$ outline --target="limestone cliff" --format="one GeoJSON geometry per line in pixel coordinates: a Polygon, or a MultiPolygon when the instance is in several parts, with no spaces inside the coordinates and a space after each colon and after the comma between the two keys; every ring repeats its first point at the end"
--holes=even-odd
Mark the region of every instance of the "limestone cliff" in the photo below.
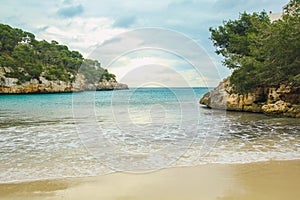
{"type": "Polygon", "coordinates": [[[96,84],[85,84],[82,86],[83,90],[93,90],[100,91],[117,90],[124,90],[128,89],[128,87],[127,85],[122,83],[118,83],[114,78],[112,78],[108,80],[104,79],[99,82],[96,84]]]}
{"type": "Polygon", "coordinates": [[[263,88],[263,87],[254,89],[252,93],[244,94],[238,94],[233,92],[232,86],[228,78],[222,81],[218,86],[211,91],[207,93],[201,98],[200,103],[205,105],[210,108],[223,109],[234,111],[241,111],[250,112],[263,113],[271,115],[275,115],[291,117],[300,117],[300,86],[293,86],[290,84],[282,84],[278,87],[271,87],[263,88]]]}
{"type": "Polygon", "coordinates": [[[78,92],[86,90],[113,90],[128,89],[128,85],[119,83],[114,79],[107,80],[105,79],[100,82],[93,84],[86,84],[84,76],[85,75],[79,74],[75,77],[75,81],[71,82],[64,81],[60,80],[47,80],[45,77],[41,76],[38,78],[32,79],[29,81],[22,83],[21,84],[17,78],[12,78],[6,77],[6,73],[11,69],[4,67],[0,67],[0,94],[18,94],[41,93],[53,93],[74,92],[78,92]]]}

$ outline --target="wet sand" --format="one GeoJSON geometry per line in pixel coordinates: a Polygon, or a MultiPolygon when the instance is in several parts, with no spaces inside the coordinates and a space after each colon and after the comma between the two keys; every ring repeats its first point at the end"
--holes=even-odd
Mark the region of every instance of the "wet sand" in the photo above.
{"type": "Polygon", "coordinates": [[[9,184],[0,184],[0,199],[5,200],[16,200],[20,199],[24,200],[33,199],[56,200],[60,199],[69,200],[79,200],[83,199],[98,200],[134,200],[141,199],[146,200],[150,199],[177,200],[188,199],[186,200],[233,199],[241,199],[246,200],[254,199],[258,200],[273,199],[286,199],[293,200],[300,199],[300,159],[293,161],[274,161],[246,164],[212,164],[194,167],[189,167],[165,169],[150,173],[140,174],[116,173],[98,177],[76,178],[28,182],[9,184]]]}

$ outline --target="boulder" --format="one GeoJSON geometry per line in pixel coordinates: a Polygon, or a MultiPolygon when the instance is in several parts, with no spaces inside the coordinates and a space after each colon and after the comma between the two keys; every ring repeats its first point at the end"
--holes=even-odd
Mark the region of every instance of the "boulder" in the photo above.
{"type": "Polygon", "coordinates": [[[291,117],[300,117],[300,86],[293,86],[290,84],[280,84],[278,88],[272,87],[266,88],[260,87],[253,90],[253,92],[245,94],[238,94],[233,92],[232,86],[230,83],[229,78],[222,81],[218,86],[211,91],[205,94],[200,100],[200,104],[206,105],[208,108],[223,109],[233,111],[242,111],[249,112],[264,113],[270,115],[284,116],[291,117]]]}

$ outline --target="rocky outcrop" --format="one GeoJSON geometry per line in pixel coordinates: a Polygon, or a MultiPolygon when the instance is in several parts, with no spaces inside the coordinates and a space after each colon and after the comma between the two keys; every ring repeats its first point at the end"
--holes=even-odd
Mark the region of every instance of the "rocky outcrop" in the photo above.
{"type": "Polygon", "coordinates": [[[128,86],[127,85],[122,83],[118,83],[115,79],[110,79],[109,81],[105,79],[100,82],[99,83],[96,87],[97,92],[98,91],[111,90],[121,90],[128,89],[128,86]]]}
{"type": "Polygon", "coordinates": [[[119,90],[124,90],[129,89],[127,85],[122,83],[118,83],[115,79],[112,78],[109,80],[104,79],[102,80],[96,84],[85,84],[82,86],[83,90],[87,90],[89,91],[93,90],[100,91],[119,90]]]}
{"type": "Polygon", "coordinates": [[[0,86],[0,93],[9,94],[30,93],[49,93],[66,92],[70,92],[77,91],[72,88],[72,83],[61,81],[49,81],[41,77],[40,80],[34,79],[24,83],[25,84],[20,84],[18,83],[18,79],[14,78],[6,78],[2,79],[2,82],[0,86]]]}
{"type": "Polygon", "coordinates": [[[78,92],[86,90],[113,90],[128,89],[128,85],[119,83],[115,79],[105,80],[101,81],[96,84],[86,84],[85,81],[84,75],[80,74],[77,75],[74,82],[70,82],[58,80],[48,80],[42,76],[36,79],[32,79],[29,81],[22,83],[21,84],[17,78],[9,78],[4,75],[11,70],[8,68],[0,68],[0,94],[18,94],[41,93],[55,93],[74,92],[78,92]]]}
{"type": "Polygon", "coordinates": [[[272,87],[262,88],[256,88],[252,93],[244,94],[238,94],[233,92],[232,86],[228,78],[222,81],[218,86],[211,91],[207,93],[201,98],[200,103],[205,105],[210,108],[223,109],[233,111],[242,111],[249,112],[264,113],[270,115],[277,115],[291,117],[300,117],[300,87],[293,86],[290,84],[281,84],[278,88],[272,87]]]}

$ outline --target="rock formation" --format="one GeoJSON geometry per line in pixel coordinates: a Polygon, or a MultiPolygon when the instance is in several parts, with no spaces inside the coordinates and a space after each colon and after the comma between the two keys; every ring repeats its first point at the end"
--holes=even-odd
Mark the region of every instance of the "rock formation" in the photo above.
{"type": "Polygon", "coordinates": [[[92,90],[101,91],[118,90],[124,90],[128,89],[128,87],[127,85],[122,83],[118,83],[114,78],[112,78],[108,80],[104,79],[99,82],[96,84],[83,84],[82,88],[84,89],[82,90],[92,90]]]}
{"type": "Polygon", "coordinates": [[[291,117],[300,117],[300,86],[293,86],[290,84],[282,84],[278,87],[270,87],[264,88],[262,87],[254,89],[252,93],[244,94],[238,94],[233,92],[233,88],[228,78],[222,81],[218,86],[211,91],[207,93],[201,98],[200,103],[205,105],[210,108],[223,109],[234,111],[242,111],[249,112],[264,113],[270,115],[275,115],[291,117]]]}
{"type": "Polygon", "coordinates": [[[109,81],[105,79],[95,84],[85,84],[85,80],[84,75],[80,74],[77,75],[74,82],[70,82],[59,80],[47,80],[45,77],[41,76],[38,78],[32,79],[29,81],[22,83],[21,84],[17,78],[11,78],[4,76],[10,69],[8,68],[0,67],[0,94],[17,94],[40,93],[55,93],[74,92],[78,92],[86,90],[113,90],[128,89],[128,86],[126,84],[118,83],[115,79],[111,78],[109,81]]]}
{"type": "Polygon", "coordinates": [[[97,91],[110,90],[121,90],[128,89],[128,86],[127,85],[122,83],[119,83],[114,79],[107,80],[105,79],[98,83],[97,87],[96,85],[96,89],[97,91]]]}

